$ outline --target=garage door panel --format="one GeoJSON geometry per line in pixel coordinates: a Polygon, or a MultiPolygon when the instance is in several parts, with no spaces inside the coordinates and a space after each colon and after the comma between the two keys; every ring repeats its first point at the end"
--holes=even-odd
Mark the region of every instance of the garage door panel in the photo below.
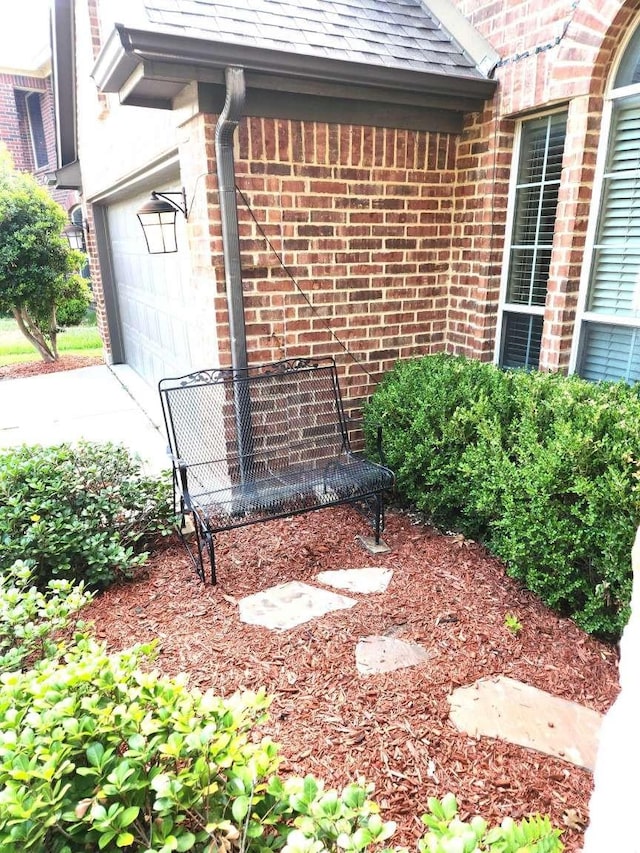
{"type": "MultiPolygon", "coordinates": [[[[187,295],[188,281],[183,269],[183,259],[179,253],[164,255],[148,255],[142,231],[136,219],[136,211],[148,198],[148,191],[128,200],[112,205],[108,210],[108,222],[114,278],[125,357],[126,361],[151,384],[155,384],[161,377],[185,373],[199,366],[193,362],[190,343],[190,301],[187,295]]],[[[179,243],[185,245],[183,234],[179,243]]]]}

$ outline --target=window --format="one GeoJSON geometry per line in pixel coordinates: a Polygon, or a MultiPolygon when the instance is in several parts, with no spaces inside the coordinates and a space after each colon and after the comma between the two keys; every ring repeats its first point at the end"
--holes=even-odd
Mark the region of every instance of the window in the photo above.
{"type": "Polygon", "coordinates": [[[41,105],[41,95],[36,92],[26,94],[25,101],[33,153],[35,168],[37,170],[48,165],[48,156],[41,105]]]}
{"type": "Polygon", "coordinates": [[[517,171],[512,189],[513,201],[511,208],[511,231],[508,241],[508,255],[506,280],[501,316],[502,320],[498,361],[502,367],[536,369],[539,364],[544,314],[566,131],[567,114],[562,112],[523,122],[521,126],[517,171]]]}
{"type": "Polygon", "coordinates": [[[600,205],[590,253],[588,284],[584,301],[576,370],[583,377],[594,380],[613,380],[640,381],[640,30],[637,30],[626,50],[617,73],[612,93],[610,131],[603,141],[607,148],[600,188],[600,205]]]}

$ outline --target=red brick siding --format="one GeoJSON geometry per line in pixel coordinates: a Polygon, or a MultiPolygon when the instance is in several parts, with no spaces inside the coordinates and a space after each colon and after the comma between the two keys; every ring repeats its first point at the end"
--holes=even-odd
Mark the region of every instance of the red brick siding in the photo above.
{"type": "MultiPolygon", "coordinates": [[[[102,35],[100,22],[99,5],[100,0],[86,0],[91,40],[91,46],[93,57],[96,60],[102,47],[102,35]]],[[[96,98],[102,110],[108,110],[108,99],[107,95],[96,90],[96,98]]]]}
{"type": "Polygon", "coordinates": [[[638,10],[637,2],[624,4],[612,0],[597,5],[572,7],[561,0],[532,4],[456,0],[456,5],[493,46],[502,58],[494,74],[500,87],[483,123],[475,116],[468,116],[460,152],[464,156],[464,138],[473,133],[478,149],[485,146],[490,155],[484,158],[474,179],[472,168],[465,182],[465,163],[458,161],[457,215],[470,223],[472,218],[463,197],[467,183],[478,185],[478,205],[483,197],[480,187],[484,181],[486,206],[476,217],[485,216],[489,229],[477,237],[473,254],[479,279],[462,281],[460,269],[453,271],[449,342],[455,350],[479,357],[490,357],[494,349],[496,313],[503,251],[508,178],[512,165],[512,131],[517,117],[564,104],[568,110],[567,136],[547,299],[540,368],[567,371],[575,328],[576,310],[592,196],[597,148],[600,137],[603,96],[615,55],[638,10]],[[461,289],[461,299],[468,309],[466,321],[455,302],[456,278],[461,289]],[[495,182],[486,179],[491,157],[495,157],[495,182]],[[478,311],[471,308],[477,298],[478,311]]]}
{"type": "MultiPolygon", "coordinates": [[[[240,198],[239,213],[248,343],[251,362],[308,355],[334,355],[342,368],[348,397],[360,398],[373,389],[366,373],[343,352],[327,325],[377,380],[399,359],[443,349],[445,345],[455,177],[456,138],[445,134],[253,118],[240,125],[236,163],[237,182],[278,253],[316,310],[310,308],[259,233],[240,198]]],[[[228,353],[229,345],[218,205],[215,195],[210,210],[213,261],[218,281],[217,312],[221,353],[228,353]]]]}
{"type": "MultiPolygon", "coordinates": [[[[46,174],[55,171],[57,165],[56,148],[55,116],[50,77],[35,77],[22,75],[0,74],[0,141],[5,143],[12,157],[16,169],[33,173],[41,184],[46,186],[46,174]],[[48,159],[48,164],[36,171],[26,112],[25,95],[33,91],[41,93],[41,108],[48,159]]],[[[55,190],[47,186],[50,195],[67,211],[75,202],[75,195],[66,191],[55,190]]]]}
{"type": "Polygon", "coordinates": [[[33,91],[42,93],[42,112],[47,138],[47,150],[53,169],[55,166],[55,132],[53,132],[53,116],[47,117],[48,111],[52,109],[52,102],[47,96],[50,92],[50,81],[42,78],[8,74],[0,74],[0,139],[6,144],[17,170],[35,172],[35,167],[25,108],[25,95],[33,91]]]}
{"type": "Polygon", "coordinates": [[[452,239],[451,283],[448,310],[447,342],[449,351],[489,361],[493,355],[500,281],[514,125],[510,120],[495,121],[493,110],[489,106],[485,112],[467,116],[464,131],[458,142],[454,221],[452,239]]]}

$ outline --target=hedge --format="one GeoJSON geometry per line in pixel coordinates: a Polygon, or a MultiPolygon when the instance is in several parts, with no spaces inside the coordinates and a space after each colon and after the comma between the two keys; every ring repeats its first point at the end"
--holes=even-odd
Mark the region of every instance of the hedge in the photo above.
{"type": "Polygon", "coordinates": [[[380,384],[365,412],[365,430],[369,447],[373,448],[376,424],[382,423],[386,461],[396,471],[399,496],[427,514],[435,525],[477,539],[505,562],[508,571],[557,611],[572,618],[583,630],[611,639],[618,637],[627,620],[632,583],[630,553],[639,517],[640,396],[638,387],[621,383],[591,383],[579,378],[539,372],[507,371],[463,357],[436,355],[398,363],[380,384]]]}

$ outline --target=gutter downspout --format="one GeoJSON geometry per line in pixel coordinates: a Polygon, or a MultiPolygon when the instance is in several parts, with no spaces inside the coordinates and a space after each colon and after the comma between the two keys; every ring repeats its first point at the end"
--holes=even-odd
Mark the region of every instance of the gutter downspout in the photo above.
{"type": "Polygon", "coordinates": [[[237,208],[235,184],[235,169],[233,147],[234,133],[241,118],[245,100],[244,69],[237,67],[227,67],[225,71],[226,85],[226,100],[216,126],[215,135],[215,145],[221,217],[226,290],[229,318],[232,366],[234,370],[247,368],[246,332],[245,328],[237,208]]]}
{"type": "MultiPolygon", "coordinates": [[[[226,100],[217,122],[215,133],[215,145],[222,231],[226,289],[229,323],[232,368],[237,379],[237,372],[245,369],[248,365],[241,268],[233,146],[234,134],[242,115],[245,99],[244,69],[240,67],[227,67],[225,71],[226,87],[226,100]]],[[[249,388],[246,381],[234,381],[234,402],[241,476],[243,483],[249,475],[253,460],[253,445],[249,388]]]]}

